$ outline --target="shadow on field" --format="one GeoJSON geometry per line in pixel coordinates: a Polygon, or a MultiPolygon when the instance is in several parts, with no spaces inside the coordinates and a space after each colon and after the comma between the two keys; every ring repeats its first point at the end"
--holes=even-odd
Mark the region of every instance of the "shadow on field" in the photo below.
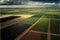
{"type": "Polygon", "coordinates": [[[1,23],[12,20],[17,18],[21,16],[8,16],[10,17],[0,18],[1,21],[0,22],[1,23]]]}
{"type": "MultiPolygon", "coordinates": [[[[8,27],[3,29],[1,29],[1,40],[14,40],[14,38],[15,38],[23,32],[28,28],[39,19],[42,15],[38,16],[38,17],[35,15],[27,19],[21,21],[8,27]]],[[[14,16],[14,18],[15,18],[15,17],[14,16]]],[[[9,18],[8,19],[9,21],[9,18]]]]}

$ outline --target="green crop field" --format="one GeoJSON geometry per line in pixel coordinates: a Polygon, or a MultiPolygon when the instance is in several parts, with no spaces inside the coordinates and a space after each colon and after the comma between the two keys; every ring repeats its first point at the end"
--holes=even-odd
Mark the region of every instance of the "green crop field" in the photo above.
{"type": "Polygon", "coordinates": [[[5,11],[0,11],[0,14],[46,14],[44,13],[48,10],[46,9],[21,9],[23,10],[19,9],[21,10],[14,10],[10,11],[10,10],[7,11],[3,10],[5,11]]]}
{"type": "Polygon", "coordinates": [[[51,35],[51,40],[59,40],[60,38],[60,36],[57,36],[51,35]]]}
{"type": "Polygon", "coordinates": [[[28,24],[32,24],[36,22],[42,15],[37,15],[39,16],[35,15],[27,19],[21,21],[20,23],[22,23],[25,24],[23,23],[28,24]]]}
{"type": "Polygon", "coordinates": [[[11,17],[6,17],[1,19],[1,17],[0,20],[1,20],[0,23],[1,23],[14,19],[20,17],[18,16],[9,16],[11,17]]]}
{"type": "MultiPolygon", "coordinates": [[[[28,13],[29,15],[34,15],[34,16],[30,17],[29,18],[25,19],[24,20],[20,21],[17,23],[16,24],[12,25],[7,28],[8,29],[7,32],[11,33],[11,35],[14,33],[16,33],[13,36],[15,38],[18,34],[20,34],[26,30],[28,28],[38,20],[40,21],[29,30],[37,31],[37,32],[44,32],[45,34],[41,33],[41,40],[47,40],[47,35],[49,35],[50,34],[50,38],[51,38],[51,40],[55,40],[54,38],[58,39],[60,33],[60,9],[19,9],[18,11],[16,8],[15,10],[8,10],[8,11],[0,11],[0,15],[13,14],[16,15],[16,14],[19,14],[19,15],[22,14],[22,15],[27,15],[28,13]],[[13,31],[16,31],[16,32],[13,32],[13,31]],[[53,35],[52,37],[51,35],[53,35]],[[16,28],[14,29],[14,28],[16,28]],[[12,31],[12,30],[14,30],[12,31]],[[40,20],[39,20],[40,19],[40,20]],[[8,31],[9,30],[9,31],[8,31]],[[12,31],[12,32],[11,31],[12,31]],[[57,35],[57,36],[56,36],[57,35]]],[[[5,32],[5,35],[7,35],[5,31],[6,29],[2,29],[2,31],[4,31],[3,33],[3,37],[4,37],[4,32],[5,32]]],[[[8,35],[11,37],[9,34],[8,35]]]]}
{"type": "Polygon", "coordinates": [[[40,20],[32,29],[32,30],[44,32],[47,32],[48,28],[48,17],[47,19],[44,15],[43,18],[42,16],[40,20]]]}
{"type": "Polygon", "coordinates": [[[41,34],[41,36],[40,40],[47,40],[47,34],[41,34]]]}
{"type": "Polygon", "coordinates": [[[59,16],[57,15],[58,16],[53,16],[51,20],[51,29],[50,27],[51,33],[60,34],[59,30],[60,20],[59,16]]]}

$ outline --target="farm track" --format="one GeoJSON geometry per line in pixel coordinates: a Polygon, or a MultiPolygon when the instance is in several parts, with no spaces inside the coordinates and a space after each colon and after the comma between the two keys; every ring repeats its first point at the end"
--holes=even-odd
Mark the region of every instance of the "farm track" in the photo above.
{"type": "Polygon", "coordinates": [[[41,19],[41,17],[43,17],[42,15],[38,20],[27,29],[25,30],[27,31],[25,31],[14,40],[20,40],[25,34],[29,32],[31,28],[35,26],[41,19]]]}
{"type": "MultiPolygon", "coordinates": [[[[21,40],[25,40],[28,39],[29,40],[28,38],[31,38],[29,39],[34,40],[32,37],[35,37],[30,35],[32,35],[36,34],[34,35],[38,35],[38,33],[41,37],[41,34],[47,34],[47,40],[51,40],[51,35],[58,36],[60,36],[60,34],[55,34],[50,32],[51,30],[50,31],[51,23],[51,17],[49,15],[48,20],[49,18],[48,27],[48,32],[43,32],[31,30],[24,36],[23,36],[21,40]],[[34,32],[32,33],[29,35],[30,32],[34,32]],[[34,34],[33,34],[33,33],[34,33],[34,34]],[[25,39],[25,38],[26,38],[26,39],[25,39]]],[[[39,37],[37,36],[38,38],[36,40],[40,40],[39,37]]]]}
{"type": "Polygon", "coordinates": [[[47,40],[48,40],[52,39],[50,37],[50,16],[47,18],[49,19],[48,26],[48,31],[47,40]]]}
{"type": "Polygon", "coordinates": [[[32,30],[30,31],[23,36],[20,40],[40,40],[40,36],[41,34],[42,33],[38,32],[32,30]]]}
{"type": "Polygon", "coordinates": [[[7,17],[10,16],[22,16],[20,17],[15,19],[2,23],[0,23],[1,25],[0,24],[0,29],[2,29],[14,24],[19,22],[20,21],[21,21],[30,17],[34,15],[14,15],[10,14],[12,15],[5,15],[3,16],[2,14],[1,18],[7,17]],[[27,16],[27,17],[26,18],[26,16],[27,16]]]}
{"type": "MultiPolygon", "coordinates": [[[[24,38],[24,37],[27,38],[32,35],[34,35],[34,33],[38,34],[38,37],[40,37],[40,34],[47,34],[47,40],[50,40],[51,39],[51,35],[54,35],[54,36],[60,36],[60,34],[55,34],[50,32],[51,30],[50,30],[50,27],[51,27],[51,17],[49,16],[48,19],[50,20],[48,21],[48,32],[47,33],[46,32],[39,32],[39,31],[30,30],[31,28],[34,27],[39,21],[41,18],[38,21],[31,25],[27,30],[23,32],[22,34],[17,37],[15,40],[23,40],[22,38],[24,38]],[[31,33],[32,32],[32,34],[30,36],[29,33],[31,33]],[[28,37],[25,37],[27,35],[28,37]],[[27,34],[28,34],[28,35],[27,34]],[[29,35],[29,36],[28,35],[29,35]]],[[[20,17],[20,18],[17,18],[17,21],[19,22],[19,20],[23,19],[24,20],[23,18],[24,18],[23,16],[22,18],[20,17]],[[20,18],[21,18],[21,19],[20,18]]],[[[8,24],[10,23],[10,24],[13,24],[9,22],[7,24],[4,24],[9,26],[8,24]]],[[[6,27],[3,27],[3,25],[2,26],[1,29],[6,28],[7,26],[6,27]]],[[[36,40],[39,40],[39,38],[36,39],[36,40]]],[[[15,22],[16,20],[11,22],[15,22]]],[[[33,39],[31,39],[31,37],[30,38],[31,40],[33,40],[33,39]]],[[[28,18],[25,16],[25,18],[28,18]]],[[[37,37],[37,36],[34,36],[37,37]]],[[[26,39],[23,39],[26,40],[26,39]]]]}
{"type": "Polygon", "coordinates": [[[48,34],[58,36],[60,36],[59,34],[48,33],[46,32],[42,32],[31,30],[30,31],[30,32],[34,32],[42,34],[48,34]]]}

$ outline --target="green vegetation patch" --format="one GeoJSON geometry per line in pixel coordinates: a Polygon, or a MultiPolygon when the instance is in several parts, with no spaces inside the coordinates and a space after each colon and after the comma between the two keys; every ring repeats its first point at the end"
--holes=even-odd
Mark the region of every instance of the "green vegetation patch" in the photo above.
{"type": "Polygon", "coordinates": [[[51,35],[51,40],[60,40],[60,36],[57,36],[51,35]]]}
{"type": "Polygon", "coordinates": [[[51,24],[50,22],[51,26],[51,29],[50,27],[51,33],[57,34],[60,34],[59,29],[60,21],[60,17],[57,15],[53,15],[51,18],[51,24]]]}
{"type": "Polygon", "coordinates": [[[1,21],[0,22],[1,23],[12,20],[21,16],[8,16],[10,17],[0,18],[1,21]]]}
{"type": "Polygon", "coordinates": [[[44,17],[41,17],[40,21],[32,28],[32,30],[44,32],[47,32],[48,30],[48,17],[47,19],[44,15],[44,17]]]}
{"type": "Polygon", "coordinates": [[[59,31],[59,22],[60,20],[58,19],[51,19],[51,29],[50,27],[51,33],[57,34],[60,34],[59,31]]]}
{"type": "Polygon", "coordinates": [[[40,40],[47,40],[47,34],[41,34],[40,40]]]}
{"type": "Polygon", "coordinates": [[[4,29],[2,29],[2,39],[7,40],[14,40],[14,38],[15,38],[22,33],[28,28],[42,16],[37,17],[36,15],[34,16],[33,16],[27,19],[21,21],[15,24],[11,25],[8,27],[4,29]],[[8,34],[7,35],[7,33],[8,33],[8,34]]]}
{"type": "Polygon", "coordinates": [[[45,14],[46,10],[45,12],[45,9],[24,9],[16,10],[18,9],[14,9],[10,11],[9,10],[5,11],[7,10],[3,11],[1,11],[0,14],[45,14]]]}
{"type": "Polygon", "coordinates": [[[32,24],[36,22],[42,15],[35,15],[27,19],[21,21],[20,23],[27,24],[32,24]]]}

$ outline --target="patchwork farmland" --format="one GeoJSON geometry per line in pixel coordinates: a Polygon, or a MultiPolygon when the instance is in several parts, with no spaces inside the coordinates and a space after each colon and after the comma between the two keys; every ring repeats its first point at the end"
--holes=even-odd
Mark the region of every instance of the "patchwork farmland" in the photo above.
{"type": "Polygon", "coordinates": [[[0,29],[2,36],[1,34],[1,39],[4,40],[59,40],[60,36],[60,10],[59,12],[60,9],[17,9],[19,10],[15,9],[13,10],[8,10],[6,11],[4,10],[0,12],[1,16],[0,17],[1,23],[0,21],[1,26],[0,24],[1,28],[0,26],[1,31],[0,29]],[[4,11],[4,12],[3,13],[3,11],[4,11]]]}

